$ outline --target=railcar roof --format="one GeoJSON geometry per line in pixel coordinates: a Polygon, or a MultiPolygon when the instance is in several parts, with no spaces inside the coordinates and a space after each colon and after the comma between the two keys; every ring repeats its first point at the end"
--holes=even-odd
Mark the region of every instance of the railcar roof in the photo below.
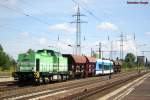
{"type": "Polygon", "coordinates": [[[109,63],[113,64],[113,62],[109,60],[107,60],[97,59],[97,61],[95,62],[100,63],[104,62],[105,63],[109,63]]]}
{"type": "Polygon", "coordinates": [[[63,54],[63,56],[67,57],[71,57],[75,63],[79,64],[83,64],[87,62],[85,61],[87,61],[85,56],[75,55],[67,54],[63,54]]]}
{"type": "Polygon", "coordinates": [[[87,58],[88,62],[93,63],[95,63],[97,59],[93,57],[85,56],[87,58]]]}

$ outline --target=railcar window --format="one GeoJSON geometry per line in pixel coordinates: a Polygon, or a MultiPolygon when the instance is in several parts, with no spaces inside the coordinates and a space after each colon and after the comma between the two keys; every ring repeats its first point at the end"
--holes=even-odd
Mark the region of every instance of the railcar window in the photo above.
{"type": "Polygon", "coordinates": [[[110,70],[111,66],[107,65],[104,65],[104,69],[106,70],[110,70]]]}

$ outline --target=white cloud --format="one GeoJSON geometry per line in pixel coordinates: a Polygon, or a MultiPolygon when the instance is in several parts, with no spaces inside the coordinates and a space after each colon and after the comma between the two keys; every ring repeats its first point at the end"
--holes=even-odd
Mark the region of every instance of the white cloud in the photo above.
{"type": "Polygon", "coordinates": [[[73,28],[67,23],[59,23],[61,24],[57,24],[49,26],[49,30],[52,31],[63,31],[67,33],[70,33],[75,32],[75,28],[73,28]]]}
{"type": "Polygon", "coordinates": [[[7,0],[11,5],[15,5],[18,4],[19,1],[17,0],[7,0]]]}
{"type": "Polygon", "coordinates": [[[72,55],[74,48],[74,42],[73,44],[71,39],[66,39],[65,41],[61,40],[60,41],[56,43],[56,47],[60,49],[61,53],[71,53],[72,55]],[[67,45],[71,45],[71,47],[69,46],[67,45]]]}
{"type": "Polygon", "coordinates": [[[149,35],[150,35],[150,32],[147,32],[144,34],[149,35]]]}
{"type": "Polygon", "coordinates": [[[80,0],[81,4],[84,3],[90,5],[88,4],[92,4],[96,2],[97,1],[91,0],[80,0]]]}
{"type": "Polygon", "coordinates": [[[89,0],[80,0],[81,2],[88,3],[89,0]]]}
{"type": "Polygon", "coordinates": [[[127,43],[124,44],[124,49],[125,51],[129,51],[132,52],[130,51],[135,52],[136,50],[136,46],[134,41],[132,40],[128,40],[127,43]]]}
{"type": "Polygon", "coordinates": [[[47,45],[48,43],[48,42],[47,38],[43,37],[42,36],[39,40],[39,44],[42,45],[47,45]]]}
{"type": "Polygon", "coordinates": [[[19,1],[20,0],[3,0],[3,2],[1,3],[6,4],[9,6],[14,6],[18,5],[19,1]]]}
{"type": "Polygon", "coordinates": [[[27,32],[23,32],[19,34],[24,37],[28,37],[29,35],[29,33],[27,32]]]}
{"type": "MultiPolygon", "coordinates": [[[[123,43],[124,47],[123,45],[123,50],[125,53],[124,54],[128,52],[131,52],[135,54],[136,52],[136,45],[134,41],[135,40],[129,40],[123,43]]],[[[113,48],[115,51],[119,51],[118,54],[120,51],[120,41],[115,41],[117,42],[113,43],[113,48]]]]}
{"type": "Polygon", "coordinates": [[[97,29],[102,30],[106,30],[119,31],[118,25],[117,27],[115,24],[108,22],[104,22],[102,23],[98,25],[97,24],[97,29]]]}

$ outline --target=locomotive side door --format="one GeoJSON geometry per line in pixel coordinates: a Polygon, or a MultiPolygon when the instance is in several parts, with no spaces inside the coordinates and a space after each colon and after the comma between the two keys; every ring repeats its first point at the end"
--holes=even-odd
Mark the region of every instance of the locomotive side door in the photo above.
{"type": "Polygon", "coordinates": [[[36,59],[36,71],[39,71],[40,69],[40,59],[36,59]]]}
{"type": "Polygon", "coordinates": [[[53,71],[54,73],[58,73],[59,71],[59,57],[55,52],[55,56],[53,58],[54,65],[53,66],[53,71]]]}

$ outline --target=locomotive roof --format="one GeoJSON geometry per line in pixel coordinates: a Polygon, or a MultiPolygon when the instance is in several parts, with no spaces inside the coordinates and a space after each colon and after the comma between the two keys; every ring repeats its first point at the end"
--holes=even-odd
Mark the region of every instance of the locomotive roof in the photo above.
{"type": "Polygon", "coordinates": [[[60,53],[53,50],[44,49],[42,50],[38,50],[37,53],[45,52],[46,50],[46,52],[51,54],[52,55],[62,55],[60,53]]]}

